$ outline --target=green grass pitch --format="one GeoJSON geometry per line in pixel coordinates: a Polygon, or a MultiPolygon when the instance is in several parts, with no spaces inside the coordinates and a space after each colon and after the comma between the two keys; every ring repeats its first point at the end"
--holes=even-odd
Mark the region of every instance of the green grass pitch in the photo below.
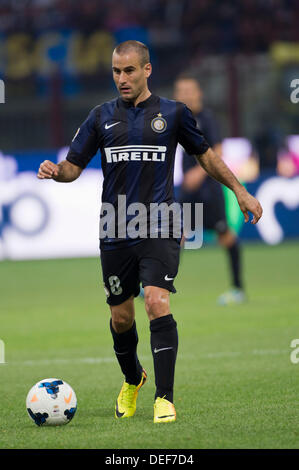
{"type": "Polygon", "coordinates": [[[168,424],[153,424],[154,381],[152,360],[149,343],[149,327],[142,301],[136,298],[136,320],[139,333],[139,356],[148,373],[148,381],[139,394],[136,414],[132,419],[119,421],[114,418],[114,403],[122,383],[122,377],[113,353],[109,327],[109,312],[103,291],[99,259],[0,262],[0,338],[5,342],[6,364],[0,365],[0,448],[40,448],[179,449],[252,448],[299,448],[298,408],[299,364],[293,364],[290,359],[292,339],[299,338],[299,243],[293,242],[274,247],[268,247],[261,244],[244,246],[245,278],[249,301],[242,306],[222,307],[216,305],[216,299],[229,285],[226,254],[218,247],[204,247],[197,251],[184,251],[176,284],[178,293],[171,297],[172,312],[179,326],[179,350],[176,369],[175,400],[178,421],[168,424]],[[62,378],[73,386],[78,398],[78,410],[72,422],[62,427],[37,427],[28,417],[25,405],[26,396],[33,383],[48,377],[62,378]]]}

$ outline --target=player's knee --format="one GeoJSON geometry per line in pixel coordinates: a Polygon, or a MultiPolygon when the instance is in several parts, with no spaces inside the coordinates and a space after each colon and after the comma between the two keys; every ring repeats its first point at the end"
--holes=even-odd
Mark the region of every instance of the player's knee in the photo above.
{"type": "Polygon", "coordinates": [[[115,332],[118,333],[122,333],[127,331],[132,327],[134,320],[134,319],[124,316],[119,315],[117,316],[112,317],[112,326],[115,332]]]}
{"type": "Polygon", "coordinates": [[[115,307],[111,307],[112,326],[115,332],[120,333],[122,333],[128,330],[132,327],[134,320],[134,311],[126,308],[124,308],[121,306],[117,306],[115,307]]]}
{"type": "Polygon", "coordinates": [[[155,288],[157,289],[145,289],[145,308],[150,320],[157,318],[161,316],[169,313],[169,293],[165,289],[161,289],[155,288]]]}

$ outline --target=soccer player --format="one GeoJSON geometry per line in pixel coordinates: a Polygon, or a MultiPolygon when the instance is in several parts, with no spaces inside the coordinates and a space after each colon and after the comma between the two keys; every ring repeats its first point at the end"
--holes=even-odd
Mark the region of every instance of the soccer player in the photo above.
{"type": "MultiPolygon", "coordinates": [[[[232,287],[229,291],[222,294],[218,300],[218,304],[225,305],[232,303],[241,303],[245,300],[245,296],[241,273],[241,267],[240,244],[237,236],[229,227],[226,220],[224,196],[220,183],[213,178],[209,176],[202,166],[198,164],[197,160],[184,152],[181,146],[177,147],[177,158],[182,166],[184,177],[179,196],[180,203],[188,202],[189,203],[203,202],[203,227],[206,229],[215,230],[217,234],[219,244],[227,250],[231,275],[232,287]]],[[[203,92],[199,82],[193,75],[183,74],[176,79],[174,86],[174,95],[175,99],[182,102],[187,105],[192,112],[197,122],[198,127],[202,132],[209,144],[218,155],[221,156],[221,139],[218,125],[211,111],[204,106],[203,99],[203,92]]]]}
{"type": "Polygon", "coordinates": [[[262,214],[262,209],[258,201],[246,191],[220,158],[214,153],[197,127],[191,112],[184,104],[162,98],[151,93],[147,84],[152,70],[147,46],[139,42],[130,40],[120,44],[113,50],[112,67],[114,81],[120,97],[94,108],[76,133],[65,161],[55,164],[47,160],[40,165],[37,177],[52,179],[59,182],[70,182],[76,180],[100,147],[104,179],[101,205],[107,209],[102,211],[101,216],[105,221],[107,232],[118,219],[117,232],[110,231],[107,237],[100,235],[101,259],[105,289],[111,313],[110,326],[115,354],[125,379],[115,405],[115,418],[126,418],[134,416],[138,392],[146,380],[146,374],[139,361],[137,353],[138,338],[134,310],[134,297],[138,296],[140,281],[145,291],[145,309],[149,318],[151,348],[153,357],[156,388],[154,406],[154,423],[175,421],[176,415],[173,399],[174,374],[178,343],[177,324],[170,311],[169,292],[175,292],[173,281],[177,274],[179,262],[180,242],[170,229],[168,238],[162,238],[164,219],[160,219],[160,233],[158,237],[135,238],[126,236],[133,216],[127,214],[124,223],[127,233],[122,234],[123,207],[119,207],[119,201],[126,197],[125,206],[126,210],[138,201],[149,211],[152,203],[164,203],[169,206],[174,200],[173,191],[173,170],[176,145],[179,141],[188,153],[197,156],[198,160],[207,172],[234,191],[246,221],[249,220],[248,210],[253,213],[252,223],[257,223],[262,214]],[[106,218],[109,207],[115,209],[114,216],[106,218]]]}

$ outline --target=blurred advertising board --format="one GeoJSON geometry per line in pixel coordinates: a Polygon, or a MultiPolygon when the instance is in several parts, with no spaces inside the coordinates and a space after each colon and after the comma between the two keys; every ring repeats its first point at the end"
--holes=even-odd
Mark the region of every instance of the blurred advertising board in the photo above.
{"type": "Polygon", "coordinates": [[[57,162],[60,156],[61,152],[39,152],[9,156],[0,155],[0,259],[33,259],[86,256],[93,256],[99,254],[98,245],[98,226],[100,207],[100,199],[102,184],[102,171],[91,167],[85,170],[79,179],[71,184],[63,184],[52,181],[39,180],[36,175],[40,163],[45,159],[57,162]]]}
{"type": "MultiPolygon", "coordinates": [[[[99,218],[102,184],[103,178],[100,161],[100,155],[96,155],[77,181],[70,184],[65,184],[37,179],[36,175],[41,162],[46,159],[57,162],[65,158],[68,148],[62,148],[57,151],[19,152],[12,155],[5,155],[0,152],[0,259],[43,259],[50,258],[99,256],[99,218]]],[[[263,217],[257,225],[244,224],[242,215],[239,211],[235,197],[231,191],[225,189],[225,197],[229,223],[238,233],[243,240],[259,240],[269,244],[281,243],[285,239],[299,237],[299,177],[297,173],[289,177],[278,175],[275,171],[259,173],[257,166],[248,143],[232,139],[224,144],[228,156],[224,157],[235,173],[240,175],[248,190],[259,198],[264,210],[263,217]],[[247,168],[247,180],[244,168],[247,168]]],[[[174,182],[177,189],[182,180],[182,175],[178,159],[176,159],[174,182]]]]}

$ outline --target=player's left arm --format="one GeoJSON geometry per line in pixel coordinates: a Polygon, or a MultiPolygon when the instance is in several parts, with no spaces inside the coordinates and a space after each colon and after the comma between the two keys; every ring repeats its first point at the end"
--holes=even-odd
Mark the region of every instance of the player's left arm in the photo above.
{"type": "Polygon", "coordinates": [[[248,222],[249,219],[248,210],[254,215],[251,223],[256,224],[261,217],[263,211],[259,201],[248,192],[245,187],[241,184],[222,159],[210,148],[204,153],[195,157],[206,172],[212,177],[232,190],[235,194],[240,208],[244,215],[245,222],[248,222]]]}
{"type": "MultiPolygon", "coordinates": [[[[198,165],[194,166],[185,173],[183,183],[183,188],[187,191],[191,192],[196,190],[201,186],[205,179],[207,175],[207,173],[204,169],[199,163],[198,165]]],[[[213,146],[213,149],[217,154],[221,156],[222,152],[222,143],[218,143],[213,146]]]]}

